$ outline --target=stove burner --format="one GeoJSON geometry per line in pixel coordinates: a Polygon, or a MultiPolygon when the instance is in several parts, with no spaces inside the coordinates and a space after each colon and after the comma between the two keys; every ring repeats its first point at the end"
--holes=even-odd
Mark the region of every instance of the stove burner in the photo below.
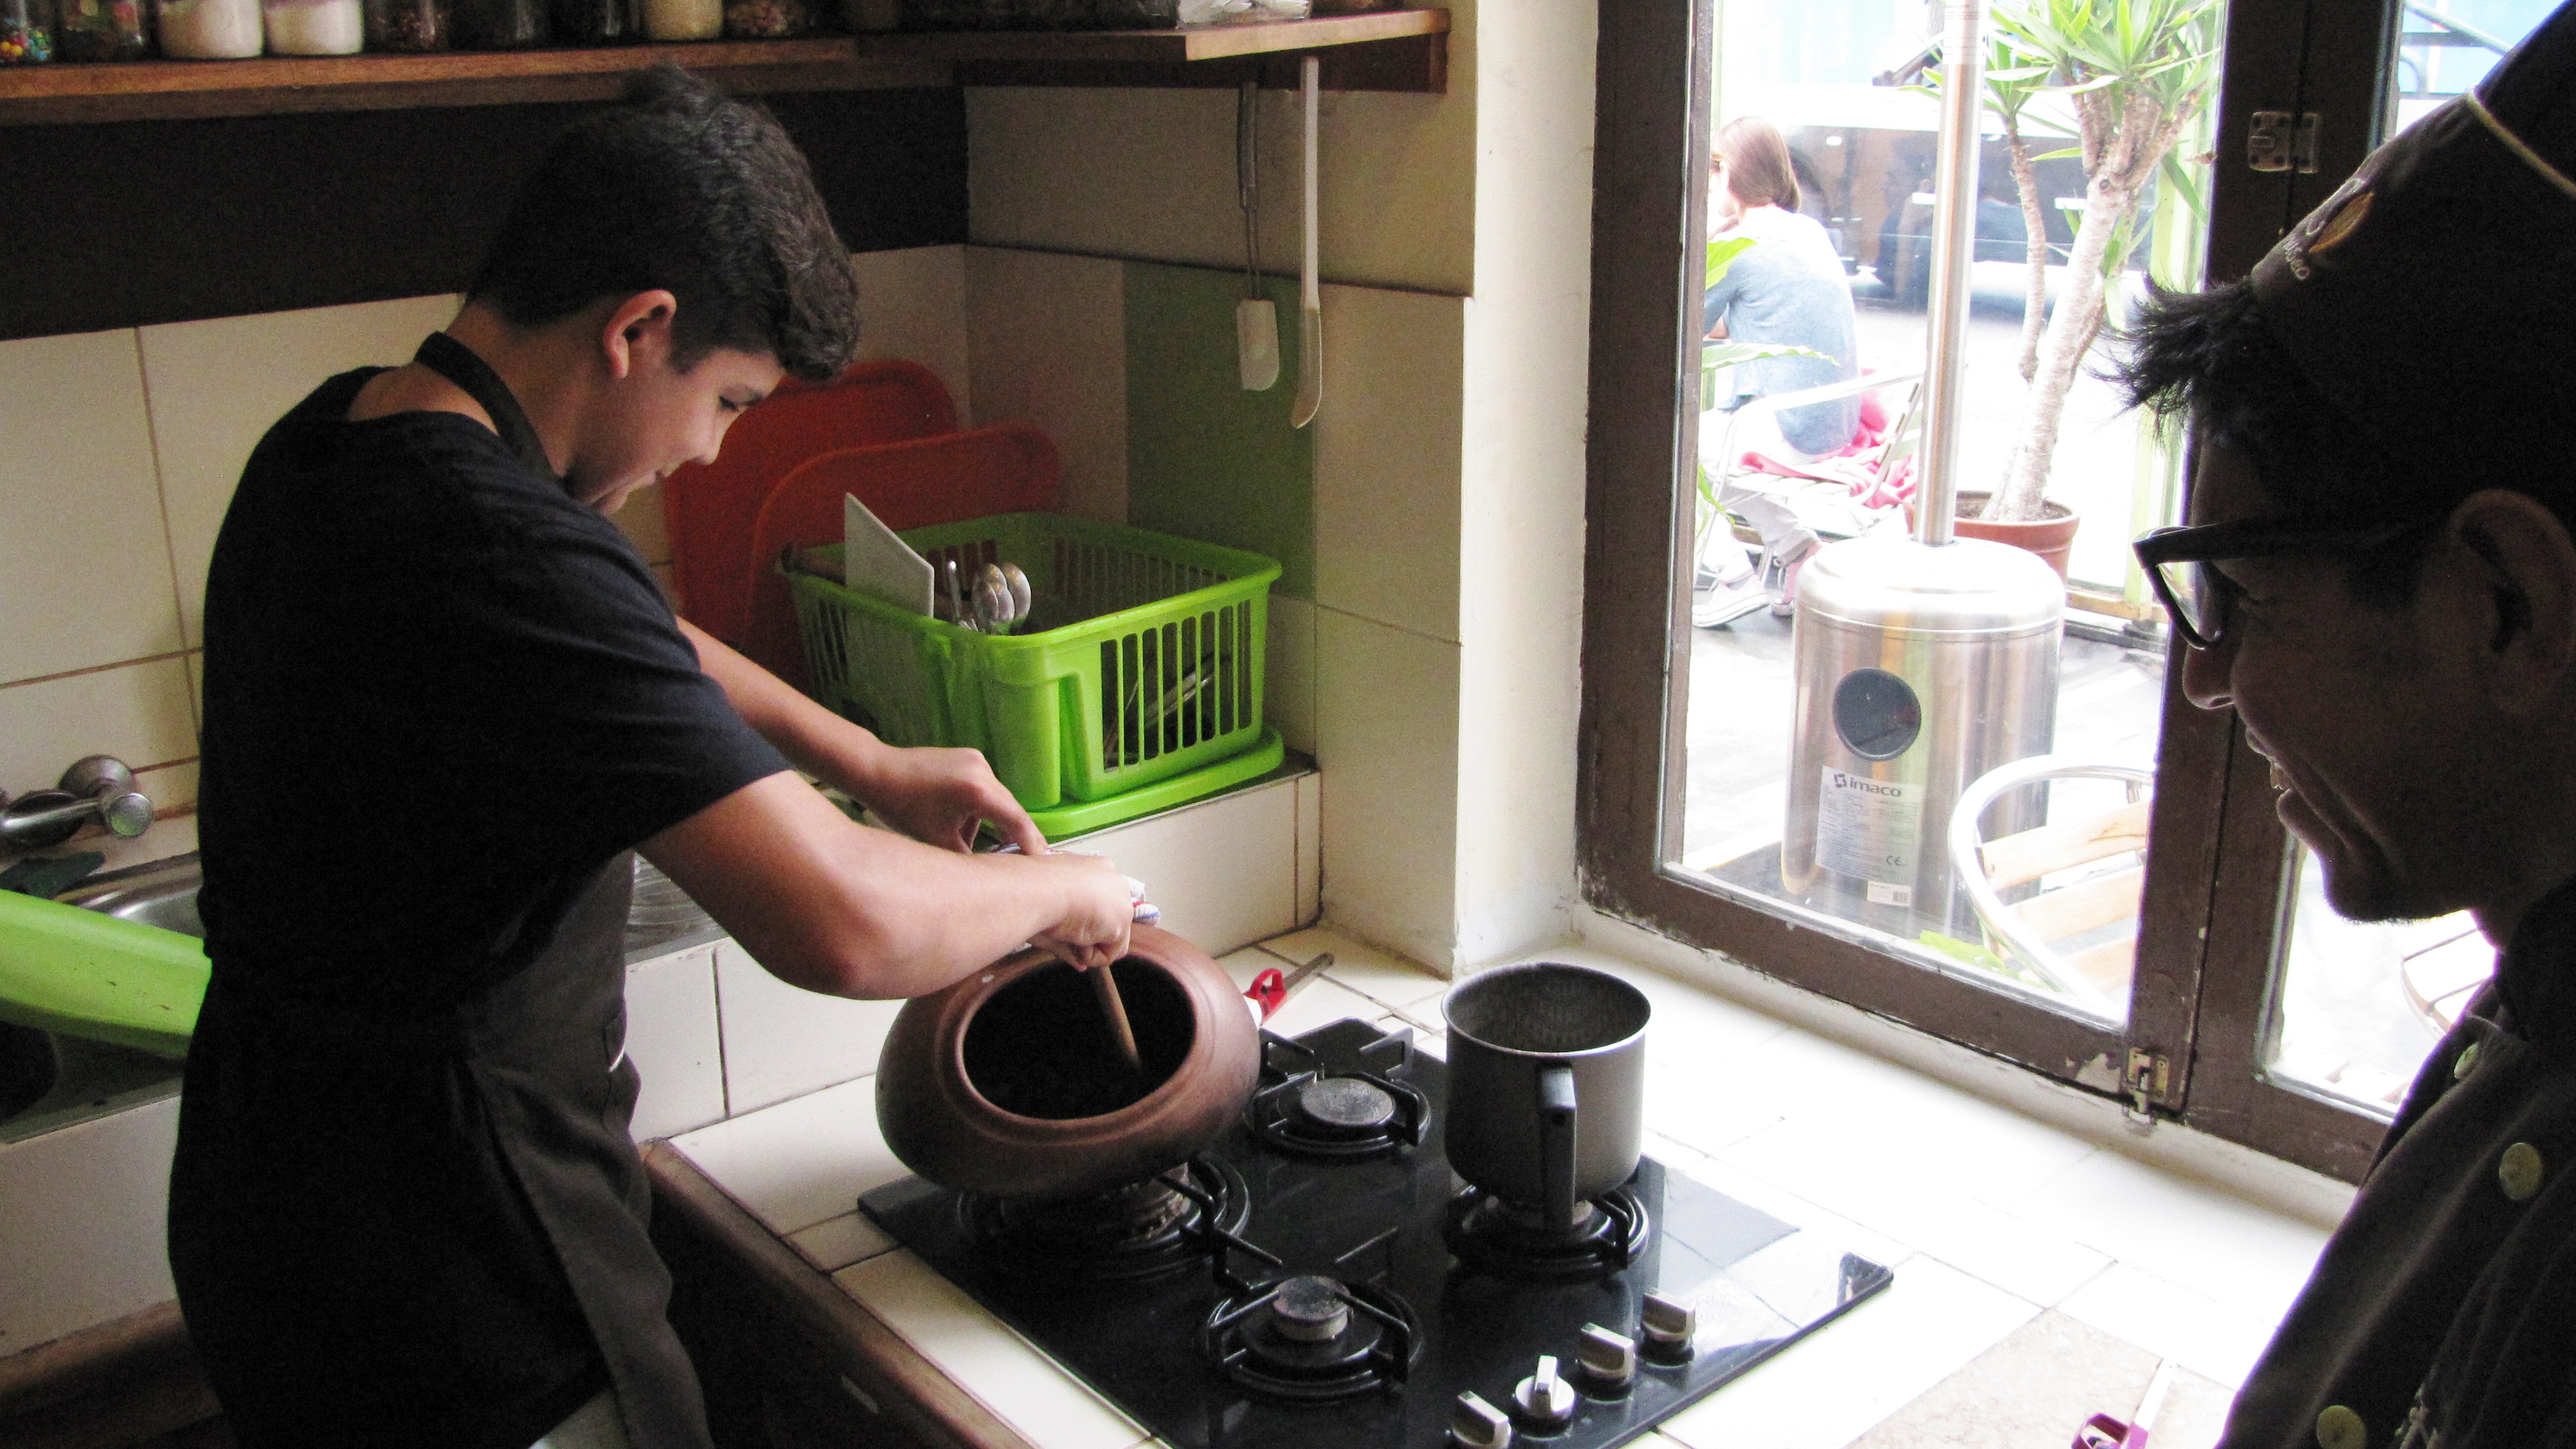
{"type": "Polygon", "coordinates": [[[1410,1033],[1385,1038],[1372,1050],[1330,1058],[1299,1041],[1266,1037],[1262,1086],[1246,1106],[1246,1121],[1263,1143],[1298,1156],[1345,1159],[1391,1154],[1423,1142],[1430,1115],[1429,1103],[1418,1089],[1388,1074],[1403,1069],[1410,1060],[1410,1033]]]}
{"type": "Polygon", "coordinates": [[[1254,1285],[1220,1302],[1202,1326],[1202,1348],[1235,1383],[1277,1398],[1311,1402],[1352,1397],[1402,1384],[1411,1366],[1418,1339],[1412,1313],[1402,1300],[1383,1288],[1316,1275],[1295,1275],[1254,1285]]]}
{"type": "Polygon", "coordinates": [[[1551,1230],[1539,1213],[1516,1206],[1471,1187],[1450,1202],[1443,1236],[1452,1253],[1470,1269],[1516,1278],[1563,1281],[1605,1276],[1625,1269],[1643,1253],[1653,1226],[1635,1194],[1624,1186],[1582,1205],[1580,1219],[1568,1228],[1551,1230]]]}
{"type": "Polygon", "coordinates": [[[1203,1155],[1170,1172],[1086,1198],[1046,1201],[964,1196],[959,1204],[966,1231],[975,1241],[1033,1271],[1110,1280],[1151,1278],[1204,1261],[1221,1234],[1237,1233],[1249,1218],[1249,1191],[1239,1171],[1219,1159],[1203,1155]]]}

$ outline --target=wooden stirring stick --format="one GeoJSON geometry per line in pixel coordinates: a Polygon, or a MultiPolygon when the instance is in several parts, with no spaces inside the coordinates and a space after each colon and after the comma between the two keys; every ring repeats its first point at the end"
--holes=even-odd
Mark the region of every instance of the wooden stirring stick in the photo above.
{"type": "Polygon", "coordinates": [[[1131,1070],[1139,1072],[1143,1070],[1139,1049],[1111,967],[1104,964],[1088,971],[1119,1052],[1131,1070]]]}

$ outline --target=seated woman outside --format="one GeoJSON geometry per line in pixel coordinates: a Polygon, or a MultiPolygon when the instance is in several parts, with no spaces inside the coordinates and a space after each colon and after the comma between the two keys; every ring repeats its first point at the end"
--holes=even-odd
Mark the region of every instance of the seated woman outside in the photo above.
{"type": "MultiPolygon", "coordinates": [[[[1715,236],[1752,239],[1704,296],[1706,331],[1737,342],[1793,345],[1815,354],[1765,358],[1737,365],[1721,376],[1717,408],[1730,412],[1755,399],[1850,379],[1858,375],[1853,302],[1841,259],[1820,223],[1798,212],[1801,196],[1783,134],[1766,119],[1744,115],[1726,124],[1716,136],[1711,210],[1715,236]]],[[[1732,459],[1707,458],[1708,476],[1721,481],[1720,505],[1748,522],[1764,540],[1764,566],[1758,570],[1722,527],[1712,531],[1695,589],[1694,623],[1713,627],[1745,613],[1768,597],[1775,614],[1788,615],[1795,594],[1788,577],[1819,540],[1777,501],[1749,490],[1722,486],[1732,459]]],[[[1766,419],[1773,427],[1736,429],[1729,449],[1739,454],[1749,447],[1794,462],[1812,461],[1849,445],[1859,425],[1859,399],[1844,398],[1779,410],[1766,419]]],[[[1725,429],[1705,428],[1702,448],[1715,448],[1725,429]]]]}

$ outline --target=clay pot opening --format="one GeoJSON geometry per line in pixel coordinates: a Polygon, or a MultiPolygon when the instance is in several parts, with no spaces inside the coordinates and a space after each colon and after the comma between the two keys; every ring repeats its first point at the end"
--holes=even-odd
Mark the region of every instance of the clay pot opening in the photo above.
{"type": "Polygon", "coordinates": [[[1112,967],[1145,1067],[1133,1073],[1123,1064],[1090,983],[1071,967],[1056,962],[1031,970],[994,992],[966,1025],[960,1050],[967,1085],[996,1108],[1021,1117],[1061,1121],[1105,1116],[1136,1104],[1173,1077],[1187,1058],[1196,1036],[1192,1002],[1183,987],[1155,963],[1132,955],[1112,967]]]}

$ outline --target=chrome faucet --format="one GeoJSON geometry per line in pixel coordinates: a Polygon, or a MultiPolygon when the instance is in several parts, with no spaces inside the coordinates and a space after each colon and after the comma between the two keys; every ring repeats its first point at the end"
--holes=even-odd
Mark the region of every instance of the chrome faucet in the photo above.
{"type": "Polygon", "coordinates": [[[0,797],[0,849],[31,850],[52,846],[70,838],[93,819],[118,836],[132,838],[145,834],[153,820],[153,802],[134,790],[134,774],[122,761],[100,754],[77,761],[62,774],[56,789],[33,791],[13,801],[0,797]]]}

